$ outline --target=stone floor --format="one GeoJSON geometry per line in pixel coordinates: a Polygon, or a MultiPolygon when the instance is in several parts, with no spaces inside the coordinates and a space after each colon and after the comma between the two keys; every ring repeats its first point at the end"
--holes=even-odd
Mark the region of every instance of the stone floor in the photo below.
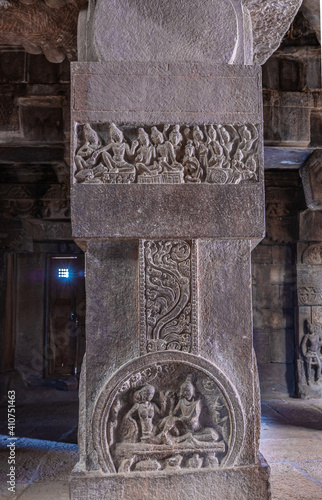
{"type": "MultiPolygon", "coordinates": [[[[77,457],[76,437],[77,433],[77,404],[68,402],[46,403],[17,406],[16,421],[16,460],[16,496],[8,491],[5,483],[7,479],[9,450],[7,446],[6,426],[7,414],[6,407],[0,407],[0,481],[0,500],[68,500],[68,477],[77,457]]],[[[272,500],[322,500],[322,402],[315,400],[276,399],[274,400],[265,400],[262,405],[262,426],[261,451],[271,466],[272,478],[272,500]]]]}

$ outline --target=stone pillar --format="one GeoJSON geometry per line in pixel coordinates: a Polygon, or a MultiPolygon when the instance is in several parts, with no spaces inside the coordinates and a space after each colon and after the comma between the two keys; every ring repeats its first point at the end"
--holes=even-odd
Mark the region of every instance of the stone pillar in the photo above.
{"type": "Polygon", "coordinates": [[[260,67],[244,65],[260,58],[260,47],[254,48],[252,30],[260,16],[250,1],[250,10],[238,0],[207,0],[201,3],[176,1],[98,2],[80,20],[80,31],[86,35],[79,43],[80,62],[72,64],[72,186],[71,193],[73,236],[86,251],[87,347],[82,376],[80,423],[80,460],[71,478],[71,499],[200,499],[270,498],[269,468],[259,457],[260,404],[256,362],[252,345],[252,314],[250,257],[252,248],[264,237],[262,88],[260,67]]]}
{"type": "Polygon", "coordinates": [[[308,209],[300,214],[299,233],[299,241],[297,245],[297,300],[298,304],[297,311],[297,373],[298,395],[303,398],[322,398],[322,392],[322,229],[322,159],[321,150],[316,150],[309,158],[301,168],[300,173],[302,178],[306,202],[308,209]]]}

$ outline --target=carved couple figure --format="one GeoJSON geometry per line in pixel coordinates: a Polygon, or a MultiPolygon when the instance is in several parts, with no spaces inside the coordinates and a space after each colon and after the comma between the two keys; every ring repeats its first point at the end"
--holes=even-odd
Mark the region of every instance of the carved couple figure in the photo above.
{"type": "Polygon", "coordinates": [[[139,390],[135,392],[133,398],[134,404],[125,416],[123,423],[123,441],[132,442],[138,442],[140,437],[140,441],[150,443],[171,445],[185,442],[193,446],[201,445],[206,442],[213,442],[219,440],[219,433],[212,428],[205,428],[200,425],[200,417],[202,409],[202,404],[200,399],[196,397],[196,391],[192,381],[192,375],[188,374],[183,384],[181,384],[177,403],[174,407],[174,396],[172,392],[168,391],[164,394],[160,392],[161,409],[152,401],[155,394],[155,388],[151,385],[147,384],[139,390]],[[140,430],[137,420],[133,417],[137,415],[140,426],[140,430]],[[166,409],[168,409],[168,415],[164,416],[166,409]],[[156,416],[160,417],[157,423],[156,416]]]}

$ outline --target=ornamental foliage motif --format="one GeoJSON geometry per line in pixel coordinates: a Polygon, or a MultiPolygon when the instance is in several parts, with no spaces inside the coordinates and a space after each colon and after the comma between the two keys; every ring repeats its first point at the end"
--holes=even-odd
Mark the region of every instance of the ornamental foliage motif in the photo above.
{"type": "Polygon", "coordinates": [[[185,352],[197,352],[196,288],[195,283],[196,277],[195,248],[194,243],[181,240],[163,241],[152,241],[146,240],[141,243],[140,256],[140,307],[141,319],[140,323],[141,337],[141,353],[168,350],[177,350],[185,352]]]}

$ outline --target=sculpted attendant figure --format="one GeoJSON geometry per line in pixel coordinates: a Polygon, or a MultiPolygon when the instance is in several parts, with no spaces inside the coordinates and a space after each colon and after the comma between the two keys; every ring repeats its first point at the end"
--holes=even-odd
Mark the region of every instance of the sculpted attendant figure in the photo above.
{"type": "MultiPolygon", "coordinates": [[[[175,151],[173,143],[168,140],[164,141],[165,132],[162,134],[156,127],[152,127],[151,132],[151,138],[153,142],[155,148],[155,152],[157,159],[157,163],[161,166],[162,172],[173,172],[178,171],[178,166],[181,167],[179,170],[184,170],[181,164],[177,164],[176,160],[175,151]]],[[[176,143],[176,136],[172,134],[172,140],[176,143]]],[[[168,126],[166,124],[164,128],[166,130],[168,126]]]]}
{"type": "Polygon", "coordinates": [[[77,167],[77,171],[94,167],[96,162],[97,158],[101,151],[101,143],[97,134],[88,123],[83,126],[83,131],[85,142],[80,148],[77,152],[75,159],[75,163],[77,167]]]}
{"type": "Polygon", "coordinates": [[[314,366],[315,374],[315,381],[319,380],[321,376],[321,371],[322,365],[321,361],[322,355],[322,340],[321,327],[317,324],[311,323],[306,320],[305,324],[307,332],[304,336],[302,342],[301,346],[302,352],[306,362],[307,376],[307,383],[310,384],[311,380],[311,370],[314,366]]]}
{"type": "Polygon", "coordinates": [[[192,136],[193,134],[193,142],[196,150],[198,154],[201,166],[203,170],[203,172],[206,172],[208,167],[208,148],[206,144],[204,142],[204,136],[202,131],[197,125],[193,127],[192,136]]]}
{"type": "Polygon", "coordinates": [[[152,160],[156,158],[156,151],[155,146],[151,145],[149,136],[143,128],[139,128],[138,132],[139,146],[137,150],[137,155],[135,159],[136,163],[136,167],[139,173],[145,175],[155,175],[161,172],[162,168],[156,161],[151,166],[152,160]]]}
{"type": "Polygon", "coordinates": [[[217,138],[217,133],[213,125],[209,125],[208,130],[208,139],[207,141],[210,152],[209,167],[214,167],[221,168],[225,159],[223,149],[220,143],[217,138]]]}
{"type": "Polygon", "coordinates": [[[117,172],[132,173],[136,173],[135,166],[130,164],[125,161],[125,155],[132,158],[138,145],[138,141],[134,140],[130,148],[128,144],[124,141],[124,137],[122,131],[113,123],[111,123],[109,130],[111,142],[105,147],[102,153],[102,157],[105,164],[109,169],[111,171],[117,172]],[[109,152],[111,149],[113,157],[109,152]]]}
{"type": "Polygon", "coordinates": [[[184,169],[185,181],[188,183],[200,183],[201,181],[200,176],[202,175],[202,171],[200,167],[200,164],[198,160],[195,156],[195,150],[192,141],[189,139],[185,147],[185,155],[182,162],[184,169]]]}
{"type": "Polygon", "coordinates": [[[155,388],[151,385],[147,384],[134,394],[134,400],[135,404],[133,406],[124,418],[125,427],[129,426],[126,422],[130,423],[129,427],[132,426],[136,435],[136,440],[129,439],[130,435],[126,435],[126,440],[134,442],[138,440],[138,429],[136,421],[133,417],[133,415],[137,414],[139,418],[141,434],[140,442],[141,441],[149,442],[151,438],[155,433],[155,427],[153,421],[155,413],[160,414],[160,410],[156,404],[152,402],[155,392],[155,388]]]}

